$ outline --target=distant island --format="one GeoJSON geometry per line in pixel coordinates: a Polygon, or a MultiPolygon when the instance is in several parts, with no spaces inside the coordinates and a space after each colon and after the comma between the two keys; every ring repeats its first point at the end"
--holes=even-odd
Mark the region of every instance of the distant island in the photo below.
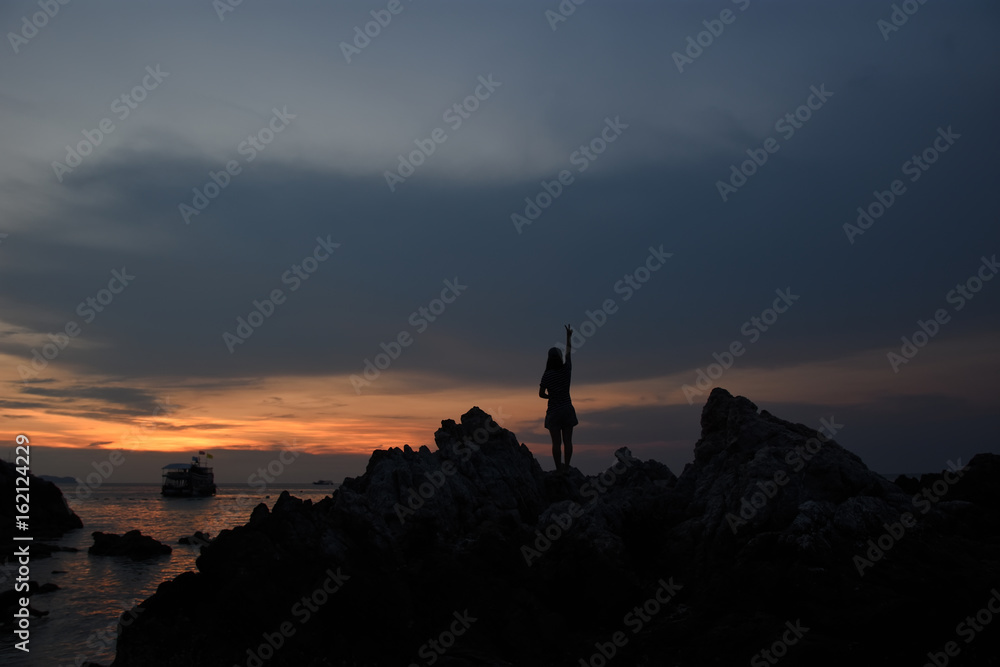
{"type": "Polygon", "coordinates": [[[79,481],[76,477],[66,476],[38,475],[39,478],[57,484],[77,485],[81,483],[79,481]]]}

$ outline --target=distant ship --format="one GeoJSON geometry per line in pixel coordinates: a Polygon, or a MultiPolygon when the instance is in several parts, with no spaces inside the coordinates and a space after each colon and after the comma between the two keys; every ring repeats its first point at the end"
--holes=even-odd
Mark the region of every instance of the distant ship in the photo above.
{"type": "MultiPolygon", "coordinates": [[[[165,496],[177,497],[198,496],[210,496],[216,493],[213,468],[202,465],[200,456],[193,456],[191,463],[175,463],[165,466],[162,470],[162,485],[161,494],[165,496]]],[[[204,451],[199,454],[204,455],[204,451]]]]}

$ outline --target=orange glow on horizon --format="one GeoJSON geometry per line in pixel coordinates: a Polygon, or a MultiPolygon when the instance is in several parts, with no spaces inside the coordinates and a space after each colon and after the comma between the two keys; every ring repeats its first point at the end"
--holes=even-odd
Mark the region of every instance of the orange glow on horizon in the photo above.
{"type": "MultiPolygon", "coordinates": [[[[133,382],[172,407],[163,413],[117,418],[107,409],[115,405],[92,398],[52,398],[20,392],[21,382],[12,382],[2,414],[14,431],[32,434],[33,442],[49,447],[128,449],[180,453],[278,449],[292,447],[311,454],[365,454],[389,447],[433,445],[433,435],[443,418],[457,420],[476,404],[536,452],[547,456],[548,437],[542,426],[546,406],[533,382],[520,387],[481,384],[447,388],[439,379],[398,372],[375,383],[358,395],[352,391],[348,376],[308,377],[275,377],[246,381],[227,389],[200,389],[196,381],[133,382]],[[48,406],[18,407],[17,403],[48,406]]],[[[945,395],[975,404],[985,402],[991,394],[990,384],[1000,367],[992,338],[936,341],[895,375],[885,360],[886,349],[870,351],[839,359],[766,369],[735,366],[719,377],[718,385],[759,403],[801,403],[823,405],[850,405],[870,403],[890,396],[945,395]]],[[[696,368],[681,372],[638,380],[574,385],[572,392],[582,423],[596,413],[617,408],[689,406],[682,387],[694,384],[696,368]]],[[[52,364],[51,383],[38,386],[81,385],[86,381],[68,374],[63,365],[52,364]]],[[[694,399],[691,418],[696,420],[711,388],[694,399]]],[[[0,362],[13,368],[24,359],[0,356],[0,362]]],[[[95,386],[115,386],[110,381],[95,386]]]]}

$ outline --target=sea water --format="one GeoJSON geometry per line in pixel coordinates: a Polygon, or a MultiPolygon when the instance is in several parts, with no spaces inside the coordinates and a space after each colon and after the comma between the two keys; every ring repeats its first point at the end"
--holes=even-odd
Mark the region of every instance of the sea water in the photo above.
{"type": "MultiPolygon", "coordinates": [[[[122,614],[153,594],[160,583],[187,571],[197,571],[195,563],[201,547],[178,544],[178,539],[200,530],[214,538],[222,530],[246,523],[254,507],[263,501],[270,509],[284,488],[297,497],[317,501],[330,494],[335,487],[305,484],[258,490],[241,484],[219,485],[216,496],[204,498],[164,498],[158,484],[105,484],[86,499],[74,498],[75,486],[61,485],[71,508],[82,520],[85,528],[72,531],[51,543],[80,550],[76,552],[57,552],[50,558],[31,558],[31,579],[41,584],[53,583],[61,587],[56,592],[32,595],[32,608],[49,612],[48,616],[31,618],[29,653],[16,649],[10,632],[0,638],[0,664],[21,667],[78,667],[88,660],[109,666],[114,659],[117,625],[122,614]],[[92,531],[122,534],[134,528],[172,547],[173,553],[138,563],[127,558],[89,555],[86,550],[93,544],[92,531]]],[[[0,565],[0,590],[13,589],[16,563],[0,565]]]]}

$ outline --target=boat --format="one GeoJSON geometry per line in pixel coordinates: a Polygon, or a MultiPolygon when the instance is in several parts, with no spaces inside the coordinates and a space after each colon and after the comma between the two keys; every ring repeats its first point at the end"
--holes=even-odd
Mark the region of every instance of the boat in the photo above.
{"type": "Polygon", "coordinates": [[[161,494],[165,496],[177,497],[206,496],[214,495],[216,491],[213,468],[203,465],[200,456],[193,456],[191,463],[175,463],[162,467],[162,485],[161,494]]]}

